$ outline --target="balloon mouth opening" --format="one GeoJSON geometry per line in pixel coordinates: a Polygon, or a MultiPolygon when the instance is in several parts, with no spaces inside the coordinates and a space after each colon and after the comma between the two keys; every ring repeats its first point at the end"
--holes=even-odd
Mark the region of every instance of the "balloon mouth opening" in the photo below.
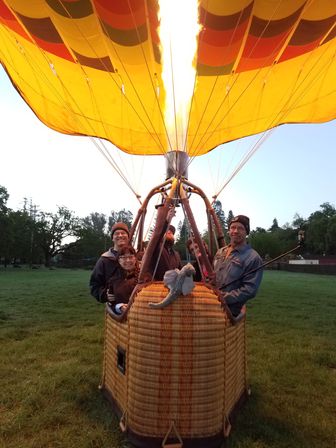
{"type": "Polygon", "coordinates": [[[181,151],[175,150],[177,151],[172,151],[168,152],[165,156],[166,160],[166,180],[167,180],[173,177],[182,177],[188,180],[188,175],[189,157],[187,153],[181,151]]]}

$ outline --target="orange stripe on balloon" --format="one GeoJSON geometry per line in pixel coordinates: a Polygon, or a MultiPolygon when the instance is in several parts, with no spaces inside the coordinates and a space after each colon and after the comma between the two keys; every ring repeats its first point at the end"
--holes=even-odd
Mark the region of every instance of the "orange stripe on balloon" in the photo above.
{"type": "Polygon", "coordinates": [[[123,0],[116,1],[106,0],[93,0],[96,10],[101,9],[107,11],[105,12],[110,12],[117,15],[130,15],[132,10],[133,14],[139,10],[145,10],[145,4],[144,0],[127,0],[129,1],[123,0]]]}
{"type": "Polygon", "coordinates": [[[34,39],[38,47],[39,47],[45,51],[52,54],[64,59],[71,61],[74,61],[73,57],[68,50],[66,46],[62,43],[55,43],[40,39],[38,37],[34,37],[34,39]]]}
{"type": "Polygon", "coordinates": [[[202,45],[199,46],[197,64],[213,66],[211,67],[221,66],[233,63],[239,51],[240,45],[239,41],[227,48],[223,47],[219,47],[202,42],[202,45]]]}
{"type": "Polygon", "coordinates": [[[272,58],[276,56],[284,44],[289,34],[289,30],[287,30],[279,35],[273,37],[265,38],[261,38],[249,35],[246,42],[242,56],[242,60],[247,59],[258,59],[270,57],[272,58]]]}
{"type": "Polygon", "coordinates": [[[314,42],[310,42],[309,44],[300,46],[288,45],[286,49],[279,60],[279,62],[280,62],[300,56],[306,53],[308,53],[314,49],[319,47],[320,39],[319,39],[314,42]]]}
{"type": "Polygon", "coordinates": [[[228,30],[214,30],[212,29],[202,30],[200,34],[199,43],[200,47],[204,43],[212,45],[219,47],[224,47],[231,46],[232,44],[242,40],[246,29],[247,24],[246,23],[239,26],[233,31],[232,29],[228,30]]]}
{"type": "Polygon", "coordinates": [[[4,4],[2,0],[0,0],[0,22],[8,28],[10,29],[24,38],[32,42],[31,38],[30,37],[22,26],[17,20],[16,18],[8,7],[4,4]]]}
{"type": "Polygon", "coordinates": [[[96,1],[96,10],[98,15],[104,23],[109,24],[112,28],[125,29],[123,30],[133,29],[140,26],[144,24],[146,20],[145,10],[143,4],[142,7],[131,11],[120,11],[120,8],[112,8],[112,5],[109,3],[96,1]]]}

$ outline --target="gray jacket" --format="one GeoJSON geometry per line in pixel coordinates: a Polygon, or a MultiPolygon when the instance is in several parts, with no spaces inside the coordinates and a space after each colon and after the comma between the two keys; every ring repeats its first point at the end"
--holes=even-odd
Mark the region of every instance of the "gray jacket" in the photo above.
{"type": "Polygon", "coordinates": [[[232,250],[229,254],[230,246],[225,247],[218,250],[214,258],[214,268],[216,275],[216,279],[217,287],[226,292],[225,298],[226,302],[234,316],[238,315],[243,305],[250,299],[255,297],[261,282],[263,274],[262,269],[249,274],[249,272],[261,266],[262,260],[258,253],[247,243],[247,244],[232,250]],[[243,274],[248,274],[241,278],[243,274]],[[224,286],[230,283],[230,285],[224,286]]]}

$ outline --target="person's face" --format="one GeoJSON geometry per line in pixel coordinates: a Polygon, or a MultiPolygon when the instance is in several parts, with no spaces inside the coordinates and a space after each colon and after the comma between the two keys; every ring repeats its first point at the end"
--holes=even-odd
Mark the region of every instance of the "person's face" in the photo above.
{"type": "Polygon", "coordinates": [[[127,245],[129,240],[127,232],[126,231],[117,229],[113,234],[112,239],[114,245],[114,249],[119,250],[123,247],[127,245]]]}
{"type": "Polygon", "coordinates": [[[194,243],[190,245],[190,250],[191,254],[192,254],[196,257],[200,257],[201,254],[200,251],[198,244],[194,242],[194,243]]]}
{"type": "Polygon", "coordinates": [[[244,243],[245,243],[247,234],[244,225],[238,222],[232,223],[229,229],[229,233],[231,244],[233,247],[238,246],[244,243]]]}
{"type": "Polygon", "coordinates": [[[135,255],[130,253],[127,253],[120,256],[119,257],[119,263],[124,270],[129,271],[134,271],[134,270],[136,266],[136,257],[135,255]]]}
{"type": "Polygon", "coordinates": [[[166,233],[165,238],[166,236],[166,241],[174,242],[174,233],[170,230],[169,229],[166,233]]]}

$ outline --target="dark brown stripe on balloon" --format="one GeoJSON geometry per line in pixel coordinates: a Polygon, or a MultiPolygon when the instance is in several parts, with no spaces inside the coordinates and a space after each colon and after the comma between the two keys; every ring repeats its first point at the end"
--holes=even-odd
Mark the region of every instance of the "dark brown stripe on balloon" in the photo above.
{"type": "Polygon", "coordinates": [[[147,28],[146,24],[134,29],[126,30],[117,29],[112,27],[106,23],[102,22],[102,28],[107,36],[115,43],[125,46],[133,46],[138,45],[144,42],[148,39],[148,35],[147,28]]]}
{"type": "Polygon", "coordinates": [[[258,18],[259,17],[254,16],[252,20],[250,29],[249,34],[257,37],[261,36],[263,38],[273,37],[280,34],[290,30],[297,20],[301,13],[303,6],[292,14],[284,18],[277,20],[270,20],[270,21],[258,18]]]}
{"type": "Polygon", "coordinates": [[[38,38],[47,42],[56,43],[64,43],[61,37],[50,19],[51,18],[32,18],[24,16],[16,12],[17,16],[28,31],[32,35],[38,38]]]}
{"type": "Polygon", "coordinates": [[[328,42],[334,38],[336,37],[336,25],[327,36],[324,42],[323,43],[323,44],[328,42]]]}
{"type": "Polygon", "coordinates": [[[230,74],[232,70],[233,66],[233,63],[223,66],[213,66],[198,64],[197,67],[197,74],[201,76],[216,76],[230,74]]]}
{"type": "Polygon", "coordinates": [[[253,5],[252,1],[247,7],[240,11],[234,14],[222,16],[223,15],[216,15],[211,13],[202,7],[200,9],[200,23],[206,27],[216,30],[223,30],[234,29],[237,25],[242,23],[248,19],[251,13],[253,5]]]}
{"type": "Polygon", "coordinates": [[[46,0],[46,3],[57,13],[65,17],[69,17],[78,19],[81,18],[86,17],[92,14],[93,12],[92,6],[90,0],[80,0],[73,2],[74,1],[69,2],[60,0],[46,0]]]}
{"type": "Polygon", "coordinates": [[[161,52],[159,46],[152,42],[152,45],[154,57],[155,62],[156,62],[160,64],[161,62],[161,52]]]}
{"type": "Polygon", "coordinates": [[[100,58],[92,58],[88,57],[76,52],[76,51],[72,50],[73,53],[77,59],[79,63],[85,66],[109,72],[115,72],[114,68],[109,57],[107,56],[100,58]]]}
{"type": "Polygon", "coordinates": [[[323,20],[316,21],[312,21],[302,20],[299,25],[292,37],[290,41],[289,45],[306,45],[317,40],[322,38],[328,31],[335,22],[336,18],[336,15],[330,17],[323,20]]]}

